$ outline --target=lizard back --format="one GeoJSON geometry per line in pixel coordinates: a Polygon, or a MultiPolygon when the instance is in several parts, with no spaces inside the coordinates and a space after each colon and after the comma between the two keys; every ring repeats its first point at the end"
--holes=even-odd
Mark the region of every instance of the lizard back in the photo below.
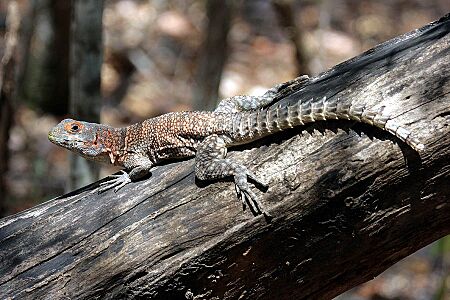
{"type": "Polygon", "coordinates": [[[225,134],[229,132],[231,124],[225,120],[230,119],[229,114],[219,114],[211,112],[201,111],[195,112],[177,112],[169,113],[129,126],[125,128],[125,136],[123,148],[129,152],[139,152],[144,153],[155,162],[169,158],[180,157],[185,157],[194,155],[198,144],[206,137],[213,134],[225,134]]]}

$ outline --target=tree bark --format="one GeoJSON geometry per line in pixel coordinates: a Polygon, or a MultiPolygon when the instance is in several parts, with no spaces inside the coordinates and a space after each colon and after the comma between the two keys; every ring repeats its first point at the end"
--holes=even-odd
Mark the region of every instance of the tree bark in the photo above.
{"type": "Polygon", "coordinates": [[[126,186],[117,193],[111,191],[98,195],[96,183],[0,221],[0,298],[35,299],[43,298],[108,299],[329,299],[356,285],[371,279],[399,260],[420,248],[450,233],[450,98],[450,19],[448,15],[429,26],[389,41],[314,78],[311,83],[286,95],[282,101],[311,97],[339,97],[367,103],[368,107],[386,106],[385,110],[425,143],[426,149],[420,155],[391,135],[375,128],[347,121],[325,121],[278,134],[231,152],[229,156],[245,164],[271,186],[265,193],[257,191],[273,217],[271,221],[243,212],[231,182],[202,183],[195,180],[192,159],[155,168],[152,177],[126,186]]]}

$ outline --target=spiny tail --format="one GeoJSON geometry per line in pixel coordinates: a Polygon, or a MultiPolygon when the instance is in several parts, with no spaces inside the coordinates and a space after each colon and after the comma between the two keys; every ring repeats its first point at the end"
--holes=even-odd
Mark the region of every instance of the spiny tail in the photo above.
{"type": "Polygon", "coordinates": [[[388,116],[382,114],[382,111],[375,112],[364,108],[365,106],[342,103],[334,101],[326,101],[325,97],[320,101],[316,101],[298,102],[294,104],[285,106],[272,106],[265,109],[246,113],[236,114],[233,121],[233,128],[234,138],[237,143],[251,139],[255,140],[275,132],[321,120],[353,120],[375,126],[387,131],[394,135],[417,151],[421,151],[425,148],[422,143],[411,135],[411,132],[398,124],[388,116]]]}

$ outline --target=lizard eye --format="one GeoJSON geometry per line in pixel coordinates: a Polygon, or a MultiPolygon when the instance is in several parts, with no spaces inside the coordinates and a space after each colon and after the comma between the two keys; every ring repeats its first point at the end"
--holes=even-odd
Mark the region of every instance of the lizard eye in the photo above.
{"type": "Polygon", "coordinates": [[[67,124],[65,127],[66,131],[67,131],[71,133],[75,133],[80,132],[83,126],[78,122],[74,122],[67,124]]]}

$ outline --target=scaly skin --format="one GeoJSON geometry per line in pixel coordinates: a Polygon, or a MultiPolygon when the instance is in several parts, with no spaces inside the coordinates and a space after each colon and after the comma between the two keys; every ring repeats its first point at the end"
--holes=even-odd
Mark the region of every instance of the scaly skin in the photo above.
{"type": "Polygon", "coordinates": [[[301,100],[295,103],[285,103],[283,107],[276,102],[290,89],[297,89],[309,81],[306,75],[276,86],[268,91],[262,96],[236,96],[222,100],[215,112],[176,112],[163,115],[123,128],[115,128],[105,125],[67,119],[62,121],[49,132],[50,141],[92,160],[109,163],[125,168],[128,172],[124,172],[120,175],[112,175],[112,179],[102,184],[100,193],[112,188],[116,191],[131,181],[136,181],[147,175],[153,166],[166,159],[195,156],[195,175],[202,180],[218,179],[233,176],[238,197],[241,198],[244,208],[248,205],[253,214],[268,214],[247,182],[248,177],[263,186],[267,186],[244,166],[226,158],[227,147],[235,145],[248,143],[279,131],[319,120],[338,119],[353,120],[370,124],[392,133],[417,151],[424,150],[424,145],[412,137],[410,132],[379,112],[374,112],[366,109],[362,106],[354,105],[339,101],[329,101],[325,98],[317,99],[301,100]]]}

